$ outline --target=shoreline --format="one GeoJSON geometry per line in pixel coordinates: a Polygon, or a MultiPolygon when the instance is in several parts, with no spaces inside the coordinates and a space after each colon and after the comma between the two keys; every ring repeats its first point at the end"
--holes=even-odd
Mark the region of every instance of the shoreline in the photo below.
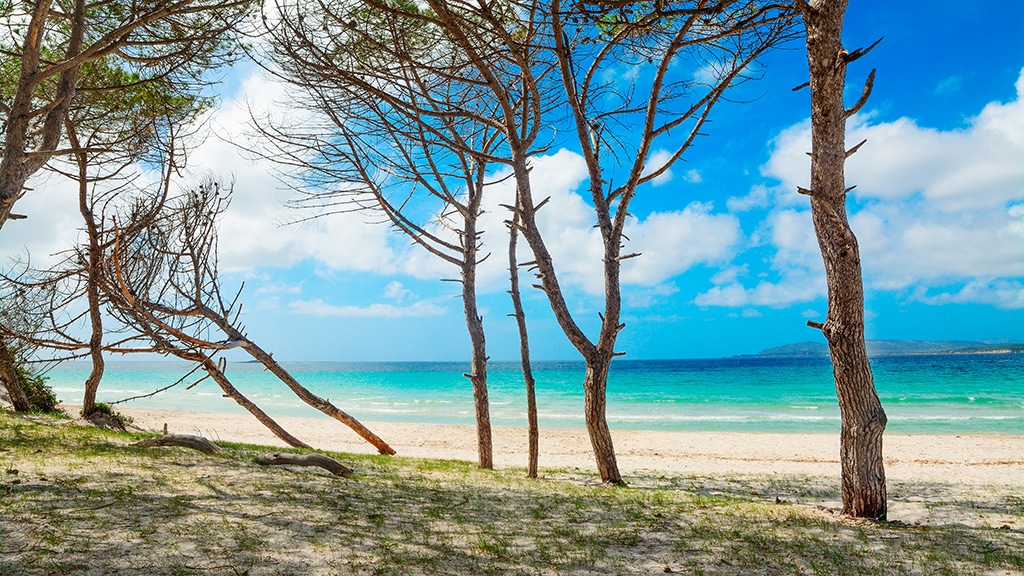
{"type": "MultiPolygon", "coordinates": [[[[840,474],[838,433],[709,432],[611,430],[620,470],[624,475],[662,472],[691,475],[800,475],[837,478],[840,474]]],[[[934,434],[885,434],[883,451],[889,485],[913,482],[1024,486],[1024,436],[987,434],[938,435],[934,434]]],[[[196,434],[215,440],[283,447],[287,446],[250,415],[128,407],[117,410],[134,419],[134,427],[159,433],[166,424],[170,433],[196,434]]],[[[396,449],[399,456],[477,461],[476,434],[474,426],[367,421],[362,423],[396,449]]],[[[596,469],[585,429],[540,428],[540,472],[569,469],[584,472],[596,469]]],[[[276,419],[285,429],[318,449],[359,454],[376,454],[376,450],[346,426],[330,418],[281,417],[276,419]]],[[[528,447],[525,427],[492,427],[494,465],[499,468],[526,467],[528,447]]],[[[65,407],[75,414],[73,405],[65,407]]]]}

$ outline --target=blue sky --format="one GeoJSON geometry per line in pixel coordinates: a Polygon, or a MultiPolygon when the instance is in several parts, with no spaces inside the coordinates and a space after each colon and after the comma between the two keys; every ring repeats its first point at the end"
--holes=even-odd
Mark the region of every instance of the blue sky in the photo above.
{"type": "MultiPolygon", "coordinates": [[[[1024,339],[1024,2],[1005,0],[969,4],[944,0],[925,3],[851,2],[844,41],[849,50],[886,38],[849,70],[849,101],[855,100],[871,67],[878,69],[874,93],[866,108],[849,125],[850,142],[869,141],[847,166],[852,224],[860,240],[865,271],[869,339],[1024,339]]],[[[638,191],[630,248],[644,253],[624,267],[625,323],[619,347],[630,358],[724,357],[803,340],[823,340],[805,321],[825,318],[825,283],[805,199],[794,190],[807,182],[809,92],[790,90],[807,80],[802,42],[768,56],[764,80],[743,86],[733,97],[747,102],[716,107],[708,134],[667,177],[638,191]]],[[[249,67],[240,65],[228,76],[227,96],[207,121],[212,134],[191,157],[193,173],[234,175],[235,198],[221,230],[221,262],[227,284],[245,283],[243,320],[251,337],[283,360],[464,360],[470,355],[456,284],[439,281],[456,274],[394,232],[359,215],[341,215],[302,225],[279,225],[296,215],[282,205],[295,194],[283,188],[270,165],[253,162],[225,140],[246,139],[247,105],[282,110],[283,91],[249,67]]],[[[554,197],[545,228],[572,307],[585,327],[595,328],[601,300],[594,235],[585,200],[583,165],[568,141],[536,165],[537,197],[554,197]]],[[[9,223],[0,234],[4,253],[29,248],[35,261],[72,243],[77,227],[73,189],[51,177],[39,181],[17,208],[31,219],[9,223]]],[[[497,192],[484,219],[484,242],[494,254],[481,271],[481,304],[492,359],[516,359],[518,345],[505,284],[504,219],[497,192]]],[[[534,356],[539,359],[576,359],[538,290],[530,290],[526,302],[534,356]]]]}

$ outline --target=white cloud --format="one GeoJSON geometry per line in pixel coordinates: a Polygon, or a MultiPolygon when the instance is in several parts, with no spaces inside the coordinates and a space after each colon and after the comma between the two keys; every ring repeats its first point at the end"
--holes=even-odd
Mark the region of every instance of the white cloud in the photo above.
{"type": "Polygon", "coordinates": [[[392,281],[385,288],[384,296],[389,299],[400,300],[404,299],[412,295],[412,291],[404,287],[401,282],[396,281],[392,281]]]}
{"type": "MultiPolygon", "coordinates": [[[[674,152],[664,149],[657,149],[648,156],[642,175],[646,176],[660,169],[671,160],[674,152]]],[[[664,185],[672,181],[674,175],[671,169],[667,169],[657,177],[652,180],[651,184],[656,187],[664,185]]]]}
{"type": "Polygon", "coordinates": [[[301,300],[290,303],[289,308],[292,313],[320,317],[343,317],[388,318],[425,317],[441,316],[447,313],[447,309],[430,303],[419,302],[406,306],[376,303],[364,307],[348,305],[341,306],[329,304],[320,299],[301,300]]]}
{"type": "MultiPolygon", "coordinates": [[[[859,241],[867,286],[878,290],[901,290],[916,286],[919,301],[937,304],[948,302],[976,302],[1011,308],[1024,306],[1017,287],[1024,270],[1024,139],[1024,69],[1016,83],[1017,99],[1007,103],[991,102],[963,128],[943,131],[919,126],[911,119],[903,118],[890,122],[873,122],[870,114],[854,117],[848,135],[848,146],[867,138],[868,142],[847,164],[847,181],[858,186],[852,194],[862,205],[851,204],[850,221],[859,241]],[[943,286],[965,284],[954,292],[943,286]]],[[[806,198],[795,194],[797,186],[808,187],[810,136],[808,121],[783,131],[775,140],[772,156],[762,169],[763,174],[780,182],[775,188],[755,187],[747,197],[729,199],[729,210],[740,211],[771,205],[775,206],[752,239],[772,245],[776,250],[771,267],[781,278],[770,291],[765,280],[750,290],[737,283],[721,283],[697,299],[705,304],[738,306],[773,301],[779,304],[820,297],[822,290],[793,284],[796,277],[822,285],[820,258],[810,222],[806,198]],[[787,296],[778,289],[787,286],[795,291],[787,296]]]]}

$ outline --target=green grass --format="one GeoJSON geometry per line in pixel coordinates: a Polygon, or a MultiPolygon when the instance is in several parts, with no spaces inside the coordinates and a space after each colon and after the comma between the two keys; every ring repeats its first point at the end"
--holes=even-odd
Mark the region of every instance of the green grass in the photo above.
{"type": "MultiPolygon", "coordinates": [[[[22,417],[0,412],[0,575],[15,574],[648,574],[826,574],[830,575],[969,574],[1024,574],[1024,508],[1020,494],[993,492],[984,501],[954,502],[948,505],[998,511],[1013,524],[1008,528],[960,523],[921,525],[859,521],[839,517],[814,505],[839,498],[826,480],[801,477],[735,476],[724,478],[659,475],[628,477],[632,487],[604,487],[592,475],[575,470],[547,471],[546,479],[527,480],[523,470],[482,471],[465,462],[332,454],[358,473],[343,479],[320,470],[259,466],[252,461],[265,447],[223,443],[224,452],[212,457],[180,448],[139,448],[128,445],[140,436],[105,431],[41,417],[22,417]]],[[[901,485],[904,495],[937,488],[901,485]]]]}

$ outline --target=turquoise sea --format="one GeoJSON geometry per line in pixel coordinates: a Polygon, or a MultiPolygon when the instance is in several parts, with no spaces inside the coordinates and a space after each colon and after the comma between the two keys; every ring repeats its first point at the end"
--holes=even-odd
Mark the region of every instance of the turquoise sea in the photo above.
{"type": "MultiPolygon", "coordinates": [[[[739,357],[703,360],[619,360],[613,366],[608,389],[608,419],[612,429],[703,431],[838,432],[839,414],[828,358],[739,357]]],[[[888,431],[894,433],[994,433],[1024,435],[1024,354],[882,356],[872,360],[878,392],[889,419],[888,431]]],[[[302,384],[361,420],[459,424],[474,424],[470,382],[463,375],[469,363],[443,362],[354,363],[348,362],[283,363],[302,384]]],[[[541,428],[582,428],[582,362],[540,362],[534,365],[541,428]]],[[[175,382],[189,371],[190,365],[177,362],[109,362],[98,399],[108,402],[147,393],[175,382]]],[[[227,373],[234,385],[273,416],[323,416],[300,401],[258,363],[228,363],[227,373]]],[[[518,362],[492,362],[488,368],[492,423],[496,426],[525,426],[525,393],[518,362]]],[[[187,390],[201,373],[156,396],[121,404],[127,406],[233,413],[245,411],[224,397],[210,378],[187,390]]],[[[88,362],[72,362],[52,370],[47,374],[60,399],[80,404],[81,387],[88,372],[88,362]]]]}

